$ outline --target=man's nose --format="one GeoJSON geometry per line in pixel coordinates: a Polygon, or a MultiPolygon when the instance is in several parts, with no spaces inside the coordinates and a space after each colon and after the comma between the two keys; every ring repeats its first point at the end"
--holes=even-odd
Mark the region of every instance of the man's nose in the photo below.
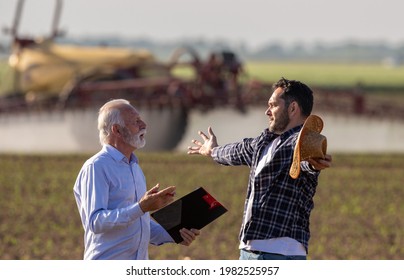
{"type": "Polygon", "coordinates": [[[139,126],[140,129],[146,129],[147,125],[142,119],[141,122],[139,126]]]}
{"type": "Polygon", "coordinates": [[[272,114],[272,113],[269,107],[265,112],[265,113],[267,116],[271,116],[272,114]]]}

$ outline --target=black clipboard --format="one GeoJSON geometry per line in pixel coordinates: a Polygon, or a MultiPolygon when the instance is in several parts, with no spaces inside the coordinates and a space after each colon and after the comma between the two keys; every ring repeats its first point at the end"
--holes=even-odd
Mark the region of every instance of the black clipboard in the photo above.
{"type": "Polygon", "coordinates": [[[158,210],[151,214],[154,220],[160,224],[170,235],[176,243],[181,243],[183,239],[178,231],[183,228],[192,229],[190,228],[200,229],[212,222],[222,215],[227,212],[227,209],[202,187],[200,187],[195,190],[182,197],[168,205],[158,210]]]}

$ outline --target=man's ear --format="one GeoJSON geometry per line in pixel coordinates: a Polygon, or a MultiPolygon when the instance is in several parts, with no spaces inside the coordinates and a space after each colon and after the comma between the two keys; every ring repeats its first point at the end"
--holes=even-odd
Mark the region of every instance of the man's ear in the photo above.
{"type": "Polygon", "coordinates": [[[289,106],[288,110],[291,117],[292,116],[298,114],[300,114],[300,108],[297,102],[295,101],[293,101],[289,106]]]}
{"type": "Polygon", "coordinates": [[[111,129],[113,134],[118,135],[116,134],[121,134],[121,129],[120,125],[116,124],[115,123],[112,127],[112,129],[111,129]]]}
{"type": "Polygon", "coordinates": [[[289,108],[288,108],[290,113],[295,113],[297,104],[294,100],[293,102],[290,103],[289,108]]]}

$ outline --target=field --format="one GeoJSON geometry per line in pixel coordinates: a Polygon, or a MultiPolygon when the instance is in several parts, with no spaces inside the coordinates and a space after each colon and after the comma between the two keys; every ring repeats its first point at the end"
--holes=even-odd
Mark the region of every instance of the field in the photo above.
{"type": "Polygon", "coordinates": [[[285,76],[286,78],[299,80],[303,81],[309,85],[331,87],[354,87],[360,84],[365,87],[370,88],[400,88],[404,87],[404,66],[396,67],[388,67],[381,64],[371,63],[329,63],[319,62],[315,63],[309,62],[248,62],[246,65],[246,71],[250,76],[259,80],[276,80],[281,76],[285,76]]]}
{"type": "MultiPolygon", "coordinates": [[[[334,166],[321,174],[311,221],[312,237],[310,241],[309,259],[404,259],[404,171],[404,155],[345,155],[334,155],[334,166]]],[[[0,155],[0,204],[2,208],[0,215],[0,259],[81,259],[83,248],[83,231],[72,193],[72,188],[79,169],[88,155],[0,155]]],[[[203,229],[202,236],[190,248],[173,244],[150,248],[150,259],[238,259],[238,236],[249,169],[241,167],[225,167],[214,164],[208,159],[173,153],[139,153],[141,164],[150,187],[159,182],[163,185],[176,185],[178,197],[183,195],[198,186],[204,186],[230,210],[217,221],[203,229]]],[[[404,67],[389,68],[373,64],[347,64],[250,62],[245,65],[249,78],[272,82],[282,76],[303,81],[313,86],[351,87],[361,83],[364,87],[373,88],[374,95],[382,101],[389,100],[398,104],[404,104],[404,67]]],[[[11,85],[12,77],[0,61],[0,92],[11,85]]]]}
{"type": "MultiPolygon", "coordinates": [[[[312,237],[310,241],[309,259],[355,259],[371,260],[378,259],[404,259],[404,187],[404,154],[396,155],[342,155],[334,155],[334,166],[321,174],[311,221],[312,237]]],[[[83,247],[83,231],[72,193],[72,188],[79,169],[88,155],[0,155],[0,204],[2,208],[0,215],[0,259],[81,259],[83,247]]],[[[203,229],[201,236],[190,248],[173,244],[150,248],[150,259],[238,259],[238,235],[247,180],[248,169],[243,167],[228,167],[220,166],[205,158],[176,153],[139,153],[140,162],[150,187],[159,182],[164,186],[177,185],[177,196],[181,196],[198,186],[204,186],[230,210],[215,222],[203,229]]]]}
{"type": "MultiPolygon", "coordinates": [[[[283,76],[289,79],[295,79],[300,80],[312,86],[343,87],[354,87],[360,84],[368,88],[398,89],[402,90],[404,87],[404,66],[390,67],[381,64],[371,63],[360,63],[352,64],[348,63],[302,62],[249,61],[244,63],[244,73],[241,80],[247,81],[251,79],[255,79],[271,83],[283,76]]],[[[12,87],[13,76],[5,61],[0,61],[0,93],[12,87]]],[[[188,68],[179,68],[176,72],[179,76],[192,77],[192,74],[188,68]]]]}

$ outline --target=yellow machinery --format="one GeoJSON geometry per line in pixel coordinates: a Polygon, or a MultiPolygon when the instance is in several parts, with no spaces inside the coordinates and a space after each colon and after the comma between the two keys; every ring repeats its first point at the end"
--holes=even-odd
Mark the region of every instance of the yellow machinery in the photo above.
{"type": "Polygon", "coordinates": [[[19,36],[18,28],[25,0],[18,0],[13,26],[8,31],[13,39],[12,48],[9,63],[14,72],[14,78],[13,89],[10,95],[2,99],[0,106],[0,111],[11,111],[15,108],[38,106],[42,108],[48,108],[56,103],[64,107],[84,107],[95,106],[112,98],[124,98],[155,107],[168,106],[179,106],[189,109],[195,106],[199,107],[210,108],[216,104],[221,105],[231,103],[236,106],[240,105],[240,92],[237,77],[242,67],[233,53],[225,52],[217,54],[211,54],[206,62],[201,61],[196,53],[188,48],[181,48],[175,51],[169,63],[158,62],[152,54],[146,50],[100,46],[63,45],[56,43],[55,38],[62,34],[58,27],[62,6],[62,0],[56,0],[55,12],[50,36],[43,38],[28,38],[19,36]],[[190,68],[192,78],[188,79],[180,78],[174,75],[174,67],[183,66],[190,68]],[[187,62],[179,59],[185,54],[189,55],[187,62]]]}
{"type": "Polygon", "coordinates": [[[23,92],[27,92],[36,93],[44,95],[54,95],[60,93],[68,81],[77,77],[87,76],[97,71],[105,73],[114,71],[117,69],[127,69],[134,66],[146,66],[155,63],[155,59],[149,51],[135,51],[128,49],[104,47],[87,47],[68,45],[60,45],[56,44],[51,40],[46,40],[21,48],[16,48],[14,52],[10,57],[10,66],[17,71],[19,79],[18,81],[19,89],[23,92]]]}

